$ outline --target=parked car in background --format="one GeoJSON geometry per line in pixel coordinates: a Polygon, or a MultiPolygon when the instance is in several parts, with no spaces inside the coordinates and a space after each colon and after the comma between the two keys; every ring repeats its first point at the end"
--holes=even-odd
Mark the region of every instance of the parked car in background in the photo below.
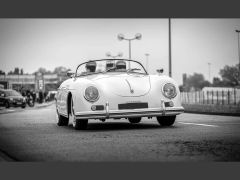
{"type": "Polygon", "coordinates": [[[14,90],[10,89],[0,89],[0,106],[5,106],[6,108],[15,107],[20,107],[25,108],[26,106],[26,99],[18,92],[14,90]]]}
{"type": "Polygon", "coordinates": [[[130,123],[139,123],[142,117],[150,118],[155,117],[161,126],[170,126],[174,124],[177,115],[183,112],[185,108],[181,107],[180,94],[177,83],[170,77],[163,75],[149,75],[146,71],[142,64],[137,61],[122,59],[104,59],[102,60],[92,60],[81,64],[77,67],[75,72],[69,72],[68,75],[71,79],[65,80],[60,86],[56,98],[56,102],[57,124],[60,126],[68,125],[69,121],[72,123],[75,129],[87,129],[88,119],[97,119],[103,121],[110,118],[117,119],[124,118],[128,119],[130,123]]]}
{"type": "Polygon", "coordinates": [[[49,91],[46,97],[46,101],[48,101],[46,102],[54,100],[57,93],[57,91],[49,91]]]}

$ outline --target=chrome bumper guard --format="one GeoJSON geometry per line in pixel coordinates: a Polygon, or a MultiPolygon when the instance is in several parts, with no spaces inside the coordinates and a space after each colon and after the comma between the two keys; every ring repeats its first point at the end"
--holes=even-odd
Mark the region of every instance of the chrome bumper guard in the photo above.
{"type": "Polygon", "coordinates": [[[164,102],[163,100],[162,103],[162,108],[152,108],[136,109],[116,110],[109,110],[109,104],[107,101],[105,111],[93,111],[77,112],[75,113],[76,119],[100,119],[119,118],[140,117],[145,117],[164,116],[169,116],[176,115],[180,114],[184,112],[184,108],[180,106],[181,107],[165,107],[164,102]]]}

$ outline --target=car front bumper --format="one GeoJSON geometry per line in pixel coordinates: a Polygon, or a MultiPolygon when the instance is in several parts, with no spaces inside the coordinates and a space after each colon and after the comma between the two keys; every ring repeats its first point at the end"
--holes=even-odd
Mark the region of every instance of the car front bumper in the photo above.
{"type": "Polygon", "coordinates": [[[180,114],[184,112],[184,108],[182,106],[178,107],[165,107],[164,105],[160,108],[151,108],[135,109],[115,110],[109,110],[109,105],[110,104],[106,103],[105,110],[101,111],[94,111],[76,112],[75,115],[76,119],[102,119],[117,118],[121,118],[140,117],[145,117],[164,116],[172,116],[180,114]]]}

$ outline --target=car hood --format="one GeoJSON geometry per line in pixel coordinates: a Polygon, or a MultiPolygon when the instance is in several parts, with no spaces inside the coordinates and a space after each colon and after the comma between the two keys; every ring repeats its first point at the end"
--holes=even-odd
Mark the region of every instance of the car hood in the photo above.
{"type": "Polygon", "coordinates": [[[133,74],[122,73],[120,74],[110,73],[112,74],[106,74],[95,76],[89,77],[91,80],[105,92],[110,92],[116,95],[124,97],[130,97],[143,96],[147,94],[150,90],[151,88],[150,79],[149,75],[133,74]]]}
{"type": "Polygon", "coordinates": [[[24,98],[22,97],[24,96],[9,96],[6,98],[10,99],[10,98],[18,100],[19,98],[19,100],[24,98]]]}

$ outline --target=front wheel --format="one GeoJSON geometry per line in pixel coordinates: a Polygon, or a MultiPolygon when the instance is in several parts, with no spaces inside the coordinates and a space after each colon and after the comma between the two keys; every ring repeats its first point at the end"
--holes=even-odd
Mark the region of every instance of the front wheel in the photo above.
{"type": "Polygon", "coordinates": [[[88,119],[80,119],[82,120],[76,119],[74,108],[73,101],[71,98],[71,112],[69,113],[69,117],[73,124],[73,126],[75,129],[76,130],[83,130],[87,129],[88,123],[88,119]]]}
{"type": "Polygon", "coordinates": [[[137,117],[135,118],[128,118],[129,122],[132,123],[139,123],[141,121],[141,117],[137,117]]]}
{"type": "Polygon", "coordinates": [[[157,119],[158,123],[162,126],[172,126],[174,124],[176,117],[177,116],[158,116],[157,119]]]}

